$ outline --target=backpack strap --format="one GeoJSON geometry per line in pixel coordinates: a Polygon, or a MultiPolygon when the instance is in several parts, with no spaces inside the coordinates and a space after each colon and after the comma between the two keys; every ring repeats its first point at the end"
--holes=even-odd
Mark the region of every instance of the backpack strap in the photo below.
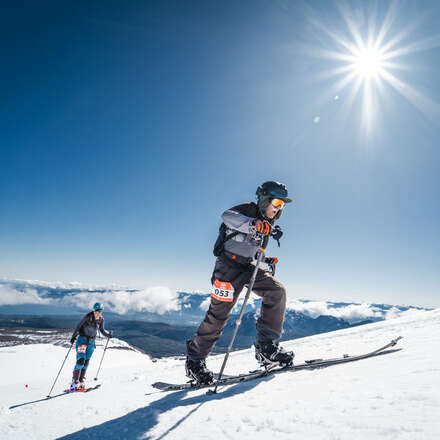
{"type": "Polygon", "coordinates": [[[239,231],[235,231],[225,237],[224,244],[227,241],[231,239],[240,233],[242,232],[239,231]]]}
{"type": "Polygon", "coordinates": [[[219,229],[219,233],[218,237],[214,246],[213,252],[214,256],[218,257],[223,253],[224,249],[224,245],[227,241],[231,239],[240,233],[240,231],[235,231],[228,235],[226,235],[226,226],[223,222],[219,229]]]}

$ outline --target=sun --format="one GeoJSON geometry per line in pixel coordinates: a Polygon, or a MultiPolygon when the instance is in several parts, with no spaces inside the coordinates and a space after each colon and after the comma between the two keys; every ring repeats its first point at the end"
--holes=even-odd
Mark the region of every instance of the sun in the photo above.
{"type": "Polygon", "coordinates": [[[332,62],[316,74],[316,79],[328,81],[333,77],[334,81],[328,88],[323,97],[340,101],[343,94],[344,109],[353,114],[357,112],[361,114],[361,126],[367,136],[373,133],[375,124],[380,120],[381,105],[392,96],[389,89],[393,89],[431,120],[436,121],[440,115],[440,105],[407,81],[415,78],[409,74],[415,68],[405,60],[406,55],[440,46],[440,39],[436,35],[420,40],[411,40],[410,31],[414,30],[416,25],[409,22],[403,29],[395,26],[400,9],[397,2],[393,2],[380,18],[377,13],[365,14],[365,20],[347,4],[341,5],[339,9],[343,20],[336,26],[328,27],[321,21],[314,18],[309,20],[315,27],[315,34],[319,36],[319,46],[308,48],[311,55],[332,62]]]}
{"type": "Polygon", "coordinates": [[[352,67],[355,72],[359,76],[364,79],[377,78],[383,71],[384,67],[384,60],[381,55],[380,51],[373,48],[369,48],[362,50],[360,50],[358,54],[353,57],[353,63],[352,67]]]}

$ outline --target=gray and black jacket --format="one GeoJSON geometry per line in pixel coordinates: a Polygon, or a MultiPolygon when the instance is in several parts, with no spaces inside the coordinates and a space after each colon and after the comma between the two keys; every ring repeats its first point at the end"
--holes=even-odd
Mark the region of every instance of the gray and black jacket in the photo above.
{"type": "MultiPolygon", "coordinates": [[[[272,224],[274,222],[264,217],[256,203],[252,202],[248,202],[226,210],[222,215],[223,222],[226,226],[226,236],[238,231],[239,233],[235,235],[224,243],[224,251],[222,256],[241,264],[249,264],[254,258],[257,252],[260,242],[255,233],[253,222],[257,219],[263,220],[267,220],[272,224]]],[[[266,248],[269,237],[265,237],[263,243],[263,248],[266,248]]]]}
{"type": "Polygon", "coordinates": [[[72,335],[72,339],[76,338],[79,335],[87,338],[88,342],[93,341],[96,337],[98,330],[106,337],[110,337],[111,333],[106,331],[104,327],[104,319],[102,316],[96,320],[94,316],[94,312],[89,312],[83,317],[76,327],[72,335]]]}

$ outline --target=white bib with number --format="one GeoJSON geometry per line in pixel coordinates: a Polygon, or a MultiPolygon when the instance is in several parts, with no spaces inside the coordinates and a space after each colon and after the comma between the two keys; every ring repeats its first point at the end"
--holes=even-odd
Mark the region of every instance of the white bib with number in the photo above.
{"type": "Polygon", "coordinates": [[[233,302],[234,298],[234,288],[231,283],[227,282],[220,281],[216,279],[213,285],[211,292],[211,296],[216,299],[220,301],[227,302],[233,302]]]}

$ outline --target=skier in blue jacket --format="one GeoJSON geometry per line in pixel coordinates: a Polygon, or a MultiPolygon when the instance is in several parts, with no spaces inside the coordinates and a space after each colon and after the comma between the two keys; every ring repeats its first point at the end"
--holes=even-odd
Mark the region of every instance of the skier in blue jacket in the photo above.
{"type": "Polygon", "coordinates": [[[104,319],[102,315],[103,307],[102,303],[96,302],[93,307],[93,310],[85,315],[78,324],[75,329],[70,340],[71,344],[74,344],[77,337],[79,335],[76,345],[76,351],[77,355],[76,360],[76,364],[74,368],[73,373],[71,388],[80,389],[85,389],[85,376],[89,363],[91,357],[95,348],[95,340],[98,330],[105,336],[108,338],[112,338],[112,332],[104,329],[104,319]]]}

